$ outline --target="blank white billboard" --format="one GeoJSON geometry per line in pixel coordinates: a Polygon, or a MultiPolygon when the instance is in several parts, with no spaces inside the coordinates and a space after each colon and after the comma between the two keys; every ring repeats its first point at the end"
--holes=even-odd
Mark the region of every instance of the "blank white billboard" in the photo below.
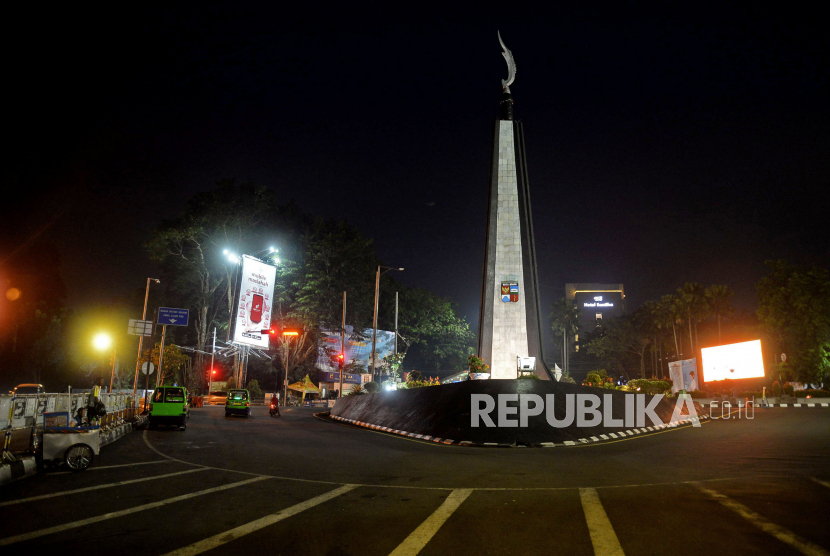
{"type": "Polygon", "coordinates": [[[706,382],[730,379],[761,378],[765,376],[764,371],[762,352],[760,340],[750,341],[701,349],[703,375],[706,382]]]}

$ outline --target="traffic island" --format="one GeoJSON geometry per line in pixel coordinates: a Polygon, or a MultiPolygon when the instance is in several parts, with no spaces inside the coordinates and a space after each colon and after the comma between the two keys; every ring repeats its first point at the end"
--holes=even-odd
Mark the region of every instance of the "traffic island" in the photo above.
{"type": "Polygon", "coordinates": [[[482,380],[370,394],[346,396],[338,399],[330,414],[331,419],[367,428],[439,443],[470,446],[533,446],[544,447],[567,446],[612,440],[644,434],[671,427],[698,424],[700,419],[708,418],[701,405],[691,400],[668,400],[663,397],[549,381],[525,380],[482,380]]]}

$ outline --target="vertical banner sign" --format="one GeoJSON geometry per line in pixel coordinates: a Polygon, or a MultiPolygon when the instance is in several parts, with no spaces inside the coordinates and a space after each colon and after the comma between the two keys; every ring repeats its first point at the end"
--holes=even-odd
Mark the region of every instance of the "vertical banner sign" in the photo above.
{"type": "Polygon", "coordinates": [[[270,327],[274,285],[277,268],[254,258],[243,254],[242,261],[242,267],[236,316],[233,337],[233,342],[259,348],[265,349],[269,347],[269,334],[261,334],[261,330],[265,330],[270,327]]]}

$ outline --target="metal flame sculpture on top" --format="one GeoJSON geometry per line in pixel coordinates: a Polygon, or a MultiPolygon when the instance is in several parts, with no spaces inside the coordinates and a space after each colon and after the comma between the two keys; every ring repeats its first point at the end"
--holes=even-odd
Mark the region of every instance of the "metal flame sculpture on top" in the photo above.
{"type": "Polygon", "coordinates": [[[509,94],[510,90],[509,86],[514,82],[516,73],[516,65],[511,51],[507,48],[502,39],[499,32],[497,31],[498,38],[503,50],[502,55],[506,60],[508,68],[508,79],[501,81],[504,91],[509,94]]]}
{"type": "Polygon", "coordinates": [[[478,353],[490,367],[492,379],[518,378],[517,358],[535,357],[536,361],[535,372],[541,379],[551,379],[552,375],[544,362],[541,311],[538,284],[535,247],[522,122],[513,120],[513,98],[509,87],[515,80],[516,66],[512,53],[505,45],[499,32],[498,36],[508,68],[508,78],[501,81],[503,88],[500,117],[495,123],[492,154],[480,317],[478,353]]]}

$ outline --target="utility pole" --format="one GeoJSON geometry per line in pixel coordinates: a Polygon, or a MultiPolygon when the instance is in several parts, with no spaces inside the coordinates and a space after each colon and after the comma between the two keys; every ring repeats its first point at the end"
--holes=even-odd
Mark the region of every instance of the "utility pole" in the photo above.
{"type": "Polygon", "coordinates": [[[372,381],[375,381],[375,366],[376,348],[377,326],[379,295],[379,283],[381,266],[378,266],[376,274],[376,279],[374,303],[373,326],[373,334],[371,356],[371,369],[372,381]]]}
{"type": "MultiPolygon", "coordinates": [[[[140,367],[141,369],[141,361],[143,342],[143,335],[139,337],[139,342],[136,368],[133,392],[133,399],[137,388],[137,383],[140,367]]],[[[144,310],[143,308],[142,320],[146,320],[148,301],[150,282],[153,281],[158,284],[161,280],[148,277],[145,291],[144,310]]]]}
{"type": "Polygon", "coordinates": [[[112,393],[113,384],[114,378],[114,374],[116,362],[116,348],[113,348],[112,359],[111,381],[110,384],[109,389],[109,393],[112,393]]]}
{"type": "Polygon", "coordinates": [[[212,375],[214,371],[214,357],[215,353],[216,331],[216,327],[214,327],[213,336],[213,340],[211,356],[211,363],[208,376],[209,380],[208,389],[208,394],[209,396],[212,388],[212,375]]]}
{"type": "Polygon", "coordinates": [[[394,355],[397,356],[398,352],[397,344],[398,336],[398,320],[399,298],[399,294],[396,290],[395,295],[395,320],[394,335],[395,333],[394,340],[394,355]]]}
{"type": "Polygon", "coordinates": [[[163,356],[166,334],[166,325],[163,325],[162,330],[162,335],[160,347],[159,364],[156,385],[156,389],[160,384],[162,374],[163,356]]]}
{"type": "Polygon", "coordinates": [[[343,380],[345,349],[345,339],[346,317],[346,312],[347,294],[345,290],[343,293],[343,305],[341,329],[341,350],[340,354],[343,359],[339,358],[339,382],[338,397],[342,397],[343,380]]]}
{"type": "Polygon", "coordinates": [[[387,267],[379,265],[377,269],[374,305],[373,328],[373,334],[371,358],[371,368],[372,380],[375,380],[375,364],[376,350],[377,328],[378,309],[379,299],[379,283],[381,272],[381,268],[386,268],[384,272],[391,270],[403,271],[405,268],[399,268],[387,267]]]}

